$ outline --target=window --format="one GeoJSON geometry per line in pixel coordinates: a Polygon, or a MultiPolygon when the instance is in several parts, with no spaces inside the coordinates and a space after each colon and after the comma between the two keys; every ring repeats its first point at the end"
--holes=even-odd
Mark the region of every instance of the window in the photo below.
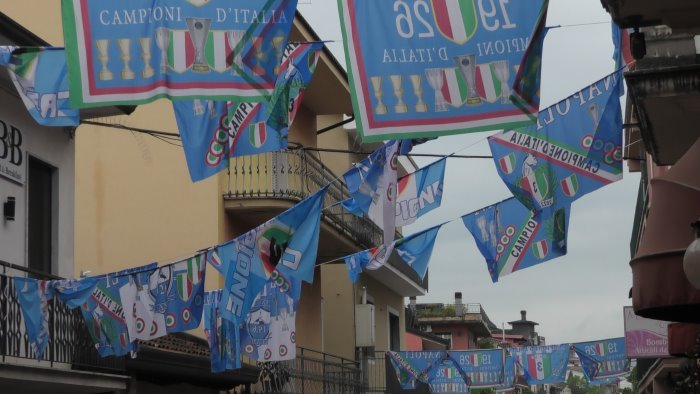
{"type": "Polygon", "coordinates": [[[391,311],[389,311],[389,350],[394,351],[400,351],[400,329],[399,316],[391,311]]]}
{"type": "Polygon", "coordinates": [[[55,222],[54,209],[54,184],[53,179],[56,168],[30,156],[28,162],[27,201],[28,264],[29,269],[47,273],[52,273],[53,248],[54,226],[55,222]]]}

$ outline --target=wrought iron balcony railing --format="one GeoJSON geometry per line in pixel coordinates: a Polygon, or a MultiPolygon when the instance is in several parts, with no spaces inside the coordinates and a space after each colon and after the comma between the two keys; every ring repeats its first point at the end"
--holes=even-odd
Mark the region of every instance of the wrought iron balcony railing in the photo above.
{"type": "MultiPolygon", "coordinates": [[[[119,373],[125,370],[123,357],[112,357],[102,358],[98,355],[88,332],[83,318],[79,309],[71,310],[55,299],[49,303],[49,343],[38,365],[52,367],[62,364],[73,369],[119,373]]],[[[22,359],[37,359],[30,345],[26,331],[24,320],[15,291],[15,284],[12,276],[21,276],[29,274],[39,279],[55,279],[56,277],[41,274],[16,265],[0,261],[0,266],[3,270],[0,274],[0,363],[22,364],[22,359]]]]}
{"type": "Polygon", "coordinates": [[[362,378],[362,372],[357,362],[340,357],[299,347],[297,347],[297,357],[293,360],[270,363],[261,363],[257,365],[261,368],[260,383],[262,393],[358,393],[367,393],[367,384],[362,378]]]}
{"type": "Polygon", "coordinates": [[[300,201],[329,183],[330,185],[325,197],[323,219],[338,231],[355,240],[365,249],[382,243],[382,232],[372,221],[352,215],[337,204],[350,196],[342,180],[337,178],[318,158],[302,150],[288,150],[235,158],[230,161],[230,173],[229,192],[223,196],[229,200],[260,199],[267,198],[300,201]]]}

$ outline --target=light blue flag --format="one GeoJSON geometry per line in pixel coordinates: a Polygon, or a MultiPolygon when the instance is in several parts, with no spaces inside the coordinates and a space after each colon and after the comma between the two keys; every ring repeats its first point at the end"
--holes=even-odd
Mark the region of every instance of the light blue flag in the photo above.
{"type": "Polygon", "coordinates": [[[228,144],[229,136],[227,130],[221,125],[225,118],[226,102],[202,99],[193,100],[176,100],[172,103],[190,176],[193,182],[205,179],[227,168],[228,164],[228,144]]]}
{"type": "Polygon", "coordinates": [[[4,66],[8,65],[11,59],[13,51],[18,48],[17,46],[1,45],[0,46],[0,65],[4,66]]]}
{"type": "Polygon", "coordinates": [[[611,339],[578,343],[573,344],[574,349],[580,359],[584,374],[589,382],[597,381],[601,384],[605,383],[605,380],[625,375],[630,372],[630,361],[625,354],[625,337],[611,339]]]}
{"type": "Polygon", "coordinates": [[[53,292],[50,285],[50,281],[46,280],[38,280],[30,278],[19,277],[15,277],[14,280],[16,296],[19,302],[25,326],[30,347],[35,358],[41,359],[46,348],[49,342],[49,321],[48,304],[53,297],[53,292]]]}
{"type": "Polygon", "coordinates": [[[569,344],[563,344],[561,345],[537,346],[530,346],[511,349],[511,353],[515,359],[518,370],[524,377],[528,385],[564,383],[566,378],[569,350],[569,344]]]}
{"type": "Polygon", "coordinates": [[[504,354],[502,349],[479,349],[481,350],[457,351],[451,351],[450,356],[457,364],[468,379],[470,389],[497,387],[504,381],[504,354]]]}
{"type": "Polygon", "coordinates": [[[429,371],[432,366],[440,363],[446,356],[446,351],[389,351],[387,354],[399,382],[403,389],[410,389],[415,388],[416,382],[429,383],[429,371]]]}
{"type": "Polygon", "coordinates": [[[276,279],[275,271],[291,282],[300,281],[312,282],[316,259],[320,229],[320,218],[322,205],[327,187],[326,186],[296,205],[265,223],[223,245],[217,247],[219,257],[227,268],[224,290],[221,299],[220,309],[223,317],[231,321],[240,323],[244,321],[255,298],[269,279],[276,279]]]}
{"type": "Polygon", "coordinates": [[[473,236],[480,251],[486,260],[489,272],[494,283],[500,278],[513,272],[533,266],[564,255],[567,251],[567,233],[570,207],[550,207],[538,213],[530,211],[513,197],[462,217],[463,223],[473,236]]]}
{"type": "Polygon", "coordinates": [[[381,147],[376,150],[370,155],[355,165],[343,175],[348,191],[351,195],[351,199],[346,200],[342,202],[343,207],[350,212],[358,216],[368,215],[371,205],[376,205],[380,195],[379,186],[380,180],[383,175],[387,160],[394,160],[399,142],[395,140],[386,143],[381,147]]]}
{"type": "Polygon", "coordinates": [[[279,69],[274,91],[269,101],[255,103],[214,101],[203,99],[173,101],[173,106],[191,178],[195,182],[206,178],[227,168],[228,158],[282,150],[287,147],[288,129],[301,105],[306,88],[310,82],[323,44],[318,43],[287,44],[279,69]]]}
{"type": "Polygon", "coordinates": [[[348,271],[349,277],[352,283],[356,283],[361,273],[364,269],[377,269],[384,265],[389,258],[393,250],[393,244],[388,247],[384,245],[380,245],[345,257],[344,259],[348,271]]]}
{"type": "Polygon", "coordinates": [[[422,279],[425,277],[437,234],[442,225],[438,225],[400,239],[395,241],[388,247],[382,245],[371,248],[345,257],[344,260],[348,269],[350,280],[355,284],[363,269],[375,270],[384,265],[394,250],[422,279]]]}
{"type": "Polygon", "coordinates": [[[276,73],[295,15],[297,0],[247,0],[240,4],[225,0],[168,0],[150,1],[144,4],[144,0],[121,0],[117,2],[62,0],[62,11],[64,34],[70,77],[71,102],[77,108],[124,104],[131,105],[147,103],[163,97],[190,98],[204,98],[214,100],[227,100],[235,97],[250,103],[269,98],[274,88],[276,73]]]}
{"type": "Polygon", "coordinates": [[[204,324],[204,331],[210,346],[211,360],[211,368],[212,372],[222,372],[226,370],[232,370],[241,368],[240,338],[238,325],[221,317],[219,307],[222,290],[221,289],[214,291],[206,292],[204,296],[204,310],[203,314],[204,324]]]}
{"type": "Polygon", "coordinates": [[[400,141],[393,140],[386,143],[374,152],[370,156],[354,166],[343,175],[347,187],[352,199],[343,201],[342,206],[352,213],[359,216],[366,215],[383,230],[383,244],[388,247],[394,241],[396,226],[397,163],[400,141]]]}
{"type": "Polygon", "coordinates": [[[96,277],[97,283],[91,295],[81,306],[81,311],[89,333],[94,343],[99,355],[103,357],[112,355],[121,356],[137,349],[137,342],[130,339],[126,319],[126,312],[123,306],[120,294],[121,288],[134,282],[136,278],[146,276],[158,267],[156,263],[146,265],[96,277]]]}
{"type": "Polygon", "coordinates": [[[61,48],[17,48],[8,56],[9,49],[5,47],[0,54],[0,63],[5,65],[19,95],[28,111],[38,124],[45,126],[76,126],[80,123],[79,111],[71,107],[69,100],[68,83],[65,51],[61,48]]]}
{"type": "MultiPolygon", "coordinates": [[[[444,177],[446,162],[445,158],[420,169],[411,174],[406,175],[398,179],[397,186],[396,211],[395,226],[402,227],[414,223],[418,218],[440,206],[443,193],[444,177]]],[[[352,197],[342,202],[343,206],[354,214],[360,216],[366,213],[354,202],[352,197]]],[[[367,176],[368,162],[366,158],[360,165],[349,171],[355,175],[367,176]]],[[[367,211],[374,211],[380,199],[373,199],[367,211]]],[[[401,150],[405,147],[405,140],[401,140],[401,150]]]]}
{"type": "Polygon", "coordinates": [[[502,384],[493,388],[498,392],[507,391],[515,389],[516,379],[516,369],[515,360],[508,350],[508,352],[506,352],[504,368],[504,379],[502,384]]]}
{"type": "Polygon", "coordinates": [[[91,294],[97,282],[97,278],[86,278],[79,280],[38,280],[30,278],[15,277],[15,291],[23,315],[28,338],[32,351],[38,360],[42,357],[49,340],[49,329],[48,325],[49,319],[48,303],[56,296],[71,309],[78,307],[84,303],[91,294]]]}
{"type": "Polygon", "coordinates": [[[242,353],[254,360],[261,362],[292,360],[296,358],[296,310],[301,290],[301,282],[287,281],[278,274],[275,279],[267,282],[261,292],[256,296],[247,318],[240,328],[241,342],[242,353]]]}
{"type": "Polygon", "coordinates": [[[546,24],[548,10],[549,0],[544,1],[528,46],[519,65],[513,84],[510,99],[514,104],[522,109],[525,114],[532,118],[536,118],[540,105],[540,95],[541,73],[544,40],[548,31],[546,24]]]}
{"type": "Polygon", "coordinates": [[[586,194],[622,178],[622,119],[619,100],[619,91],[622,84],[622,71],[616,71],[555,105],[540,111],[536,128],[521,129],[504,131],[489,137],[489,143],[500,177],[518,200],[532,210],[540,210],[552,206],[565,206],[586,194]]]}

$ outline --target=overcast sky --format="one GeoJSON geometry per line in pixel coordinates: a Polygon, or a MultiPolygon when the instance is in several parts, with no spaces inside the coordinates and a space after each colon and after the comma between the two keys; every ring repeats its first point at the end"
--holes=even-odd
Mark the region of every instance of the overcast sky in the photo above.
{"type": "MultiPolygon", "coordinates": [[[[570,218],[568,255],[504,277],[496,284],[492,283],[484,261],[473,239],[460,220],[445,225],[440,231],[430,265],[430,292],[424,297],[419,297],[418,302],[454,302],[454,292],[461,291],[465,303],[480,303],[495,324],[520,319],[519,311],[525,309],[529,320],[539,321],[538,332],[551,344],[594,340],[623,336],[622,307],[631,304],[628,294],[631,284],[630,256],[629,247],[639,175],[625,172],[624,179],[581,198],[573,204],[570,218]]],[[[551,30],[546,38],[541,92],[543,107],[555,103],[613,71],[609,18],[598,0],[551,0],[547,26],[563,26],[551,30]]],[[[492,159],[448,159],[442,206],[403,231],[407,234],[452,219],[510,197],[510,193],[500,179],[492,159]]],[[[321,39],[333,41],[326,44],[341,62],[345,64],[336,0],[300,0],[298,9],[310,23],[321,39]]],[[[448,154],[461,147],[470,147],[459,154],[490,155],[486,136],[494,133],[486,132],[439,138],[416,148],[413,152],[448,154]]],[[[419,165],[425,165],[436,159],[415,158],[419,165]]]]}

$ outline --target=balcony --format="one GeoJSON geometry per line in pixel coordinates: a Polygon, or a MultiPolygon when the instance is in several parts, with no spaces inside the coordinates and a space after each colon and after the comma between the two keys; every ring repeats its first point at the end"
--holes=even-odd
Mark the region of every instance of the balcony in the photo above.
{"type": "Polygon", "coordinates": [[[477,303],[457,304],[448,304],[437,303],[433,304],[416,304],[415,314],[418,326],[424,326],[455,325],[466,326],[476,337],[490,337],[490,332],[489,327],[495,327],[486,314],[481,305],[477,303]]]}
{"type": "Polygon", "coordinates": [[[652,0],[601,0],[602,5],[611,15],[614,21],[619,25],[626,28],[662,25],[666,25],[671,27],[676,31],[696,32],[696,34],[700,33],[700,6],[696,0],[668,0],[664,1],[652,0]]]}
{"type": "MultiPolygon", "coordinates": [[[[350,196],[342,180],[334,174],[316,156],[302,149],[296,149],[235,158],[230,161],[230,171],[228,183],[228,191],[223,195],[225,210],[234,223],[240,223],[247,229],[260,224],[289,208],[326,185],[330,184],[324,200],[318,256],[321,262],[339,258],[378,245],[382,244],[382,231],[371,220],[350,214],[338,204],[350,196]]],[[[415,272],[397,256],[393,256],[387,264],[378,270],[367,273],[399,294],[405,296],[424,295],[427,290],[427,277],[422,281],[415,272]]]]}
{"type": "Polygon", "coordinates": [[[77,392],[92,393],[122,390],[127,388],[128,379],[126,375],[124,357],[114,357],[102,358],[97,354],[79,309],[72,310],[54,300],[49,303],[49,325],[50,337],[48,346],[41,360],[36,359],[29,343],[19,303],[15,295],[15,286],[11,276],[23,276],[29,273],[37,277],[41,276],[20,267],[0,261],[2,272],[0,276],[0,366],[0,386],[3,392],[21,392],[25,394],[50,392],[55,393],[72,393],[77,392]]]}

